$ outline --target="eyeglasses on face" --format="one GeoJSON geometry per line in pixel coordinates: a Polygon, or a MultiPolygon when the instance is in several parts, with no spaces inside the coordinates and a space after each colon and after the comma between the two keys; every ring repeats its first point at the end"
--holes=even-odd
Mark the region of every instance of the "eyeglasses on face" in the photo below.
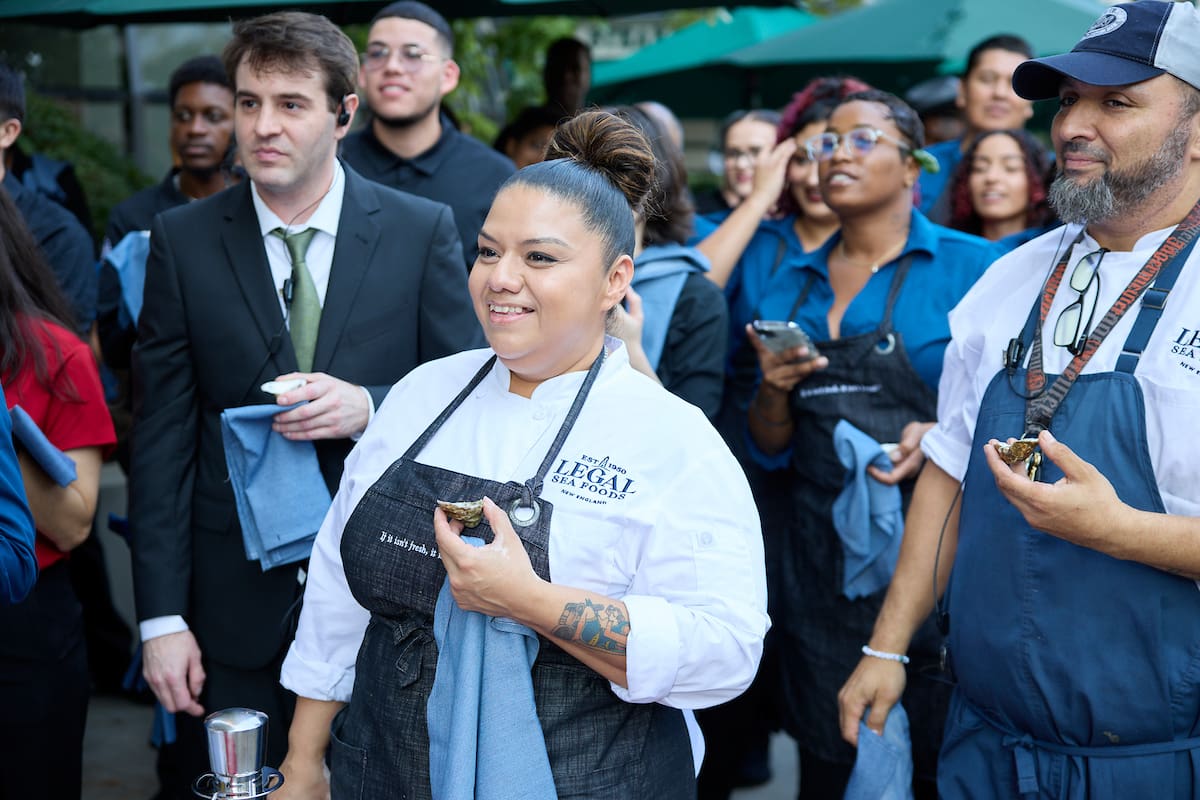
{"type": "Polygon", "coordinates": [[[913,149],[902,141],[877,128],[855,128],[844,134],[825,132],[809,138],[804,144],[810,160],[825,161],[831,160],[843,141],[848,145],[852,155],[856,157],[864,156],[871,152],[880,140],[895,144],[902,152],[911,153],[913,149]]]}
{"type": "Polygon", "coordinates": [[[383,44],[373,44],[368,46],[366,52],[362,54],[362,64],[369,71],[376,71],[385,67],[390,61],[393,54],[397,56],[402,66],[410,72],[416,72],[422,69],[425,64],[442,60],[440,55],[423,50],[419,44],[405,44],[396,49],[383,44]]]}
{"type": "Polygon", "coordinates": [[[1077,263],[1071,274],[1069,285],[1071,289],[1079,293],[1078,298],[1061,311],[1056,323],[1054,335],[1054,345],[1066,347],[1071,354],[1077,356],[1083,352],[1087,337],[1091,329],[1100,290],[1099,268],[1107,249],[1101,248],[1082,257],[1077,263]],[[1095,292],[1090,291],[1095,283],[1095,292]]]}
{"type": "Polygon", "coordinates": [[[745,150],[736,149],[732,148],[724,150],[722,155],[725,161],[732,163],[736,163],[745,160],[751,163],[755,162],[763,152],[763,148],[759,147],[752,147],[745,150]]]}

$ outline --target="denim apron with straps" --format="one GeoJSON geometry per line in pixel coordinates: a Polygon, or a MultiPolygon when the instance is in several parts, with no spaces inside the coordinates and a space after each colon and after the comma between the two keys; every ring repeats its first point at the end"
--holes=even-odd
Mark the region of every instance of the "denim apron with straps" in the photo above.
{"type": "MultiPolygon", "coordinates": [[[[948,592],[950,654],[958,683],[947,722],[938,776],[942,797],[1116,800],[1194,798],[1200,790],[1200,590],[1195,582],[1133,561],[1120,560],[1033,529],[997,489],[983,452],[990,438],[1002,441],[1030,428],[1027,401],[1037,404],[1043,394],[1023,395],[1028,370],[1011,365],[993,378],[982,400],[964,486],[959,541],[948,592]]],[[[1045,421],[1033,420],[1103,473],[1125,504],[1146,512],[1165,512],[1147,446],[1144,396],[1133,374],[1187,252],[1163,269],[1141,305],[1114,372],[1080,375],[1045,421]]],[[[1034,388],[1058,381],[1059,375],[1042,376],[1036,350],[1029,369],[1035,370],[1034,388]]],[[[1039,479],[1051,484],[1063,477],[1060,469],[1046,459],[1039,479]]],[[[1036,303],[1023,335],[1023,346],[1038,331],[1036,303]]]]}
{"type": "MultiPolygon", "coordinates": [[[[416,462],[420,452],[494,367],[494,356],[441,414],[365,494],[345,526],[340,550],[349,586],[356,600],[372,614],[358,655],[352,699],[333,721],[330,754],[332,800],[431,800],[426,706],[437,667],[437,648],[432,627],[436,601],[446,575],[436,547],[432,513],[438,500],[464,501],[487,496],[506,509],[538,575],[548,581],[552,504],[540,497],[543,480],[579,416],[604,359],[603,351],[593,363],[537,474],[523,483],[500,483],[416,462]]],[[[681,711],[658,704],[629,704],[615,696],[608,681],[543,638],[532,672],[534,695],[559,798],[658,798],[689,800],[695,793],[694,769],[686,726],[681,711]]],[[[471,533],[489,542],[494,538],[486,519],[471,533]]]]}
{"type": "MultiPolygon", "coordinates": [[[[879,326],[870,332],[816,343],[819,350],[830,361],[826,368],[813,373],[793,389],[790,400],[794,427],[790,473],[791,516],[783,531],[781,599],[777,604],[776,624],[782,633],[786,727],[803,748],[825,761],[848,764],[854,761],[854,750],[841,739],[835,695],[857,664],[881,606],[884,592],[850,601],[842,592],[843,558],[841,542],[832,522],[832,505],[843,486],[845,471],[833,446],[833,431],[842,418],[880,442],[897,442],[905,424],[936,418],[936,395],[911,365],[901,333],[892,327],[893,310],[910,269],[911,256],[898,261],[879,326]]],[[[937,640],[931,624],[914,644],[907,707],[911,718],[915,759],[929,770],[936,759],[941,725],[950,690],[918,674],[919,667],[937,663],[937,640]]],[[[812,282],[808,283],[794,305],[791,316],[802,306],[812,282]]],[[[907,480],[901,487],[906,506],[913,482],[907,480]]]]}

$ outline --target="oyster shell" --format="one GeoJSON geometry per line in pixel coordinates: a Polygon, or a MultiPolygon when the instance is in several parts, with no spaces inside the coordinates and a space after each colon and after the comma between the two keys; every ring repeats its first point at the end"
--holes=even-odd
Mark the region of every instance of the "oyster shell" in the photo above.
{"type": "Polygon", "coordinates": [[[483,499],[475,501],[458,502],[438,500],[437,505],[449,518],[461,521],[468,528],[473,528],[479,525],[483,516],[483,499]]]}
{"type": "Polygon", "coordinates": [[[1010,465],[1025,461],[1033,454],[1038,445],[1038,440],[1034,438],[1021,438],[1009,444],[997,442],[994,446],[1003,461],[1010,465]]]}

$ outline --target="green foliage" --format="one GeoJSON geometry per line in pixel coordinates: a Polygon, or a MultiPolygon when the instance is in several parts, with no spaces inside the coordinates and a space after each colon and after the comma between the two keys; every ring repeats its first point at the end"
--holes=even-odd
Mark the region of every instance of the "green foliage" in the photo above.
{"type": "Polygon", "coordinates": [[[133,162],[107,140],[86,129],[68,108],[27,88],[25,126],[20,140],[26,152],[38,152],[52,158],[71,161],[86,194],[93,221],[93,235],[98,241],[101,237],[112,207],[154,181],[136,168],[133,162]]]}
{"type": "Polygon", "coordinates": [[[529,17],[525,18],[460,20],[453,22],[456,44],[455,57],[461,68],[462,76],[458,87],[448,98],[448,103],[467,130],[485,142],[491,143],[505,122],[526,106],[543,103],[542,70],[546,48],[556,39],[575,34],[577,19],[568,17],[529,17]]]}

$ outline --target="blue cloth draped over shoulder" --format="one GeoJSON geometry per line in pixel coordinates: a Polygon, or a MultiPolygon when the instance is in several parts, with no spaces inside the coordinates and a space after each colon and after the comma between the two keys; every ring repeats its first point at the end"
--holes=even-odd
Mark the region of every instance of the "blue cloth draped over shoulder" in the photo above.
{"type": "Polygon", "coordinates": [[[292,441],[271,429],[273,416],[291,408],[270,404],[227,409],[220,416],[226,461],[242,531],[247,558],[259,560],[264,570],[308,558],[317,532],[331,504],[331,497],[320,470],[314,445],[309,441],[292,441]]]}
{"type": "MultiPolygon", "coordinates": [[[[541,725],[537,714],[530,671],[540,646],[535,632],[512,620],[462,610],[452,596],[448,577],[442,586],[435,608],[434,631],[438,652],[436,675],[426,708],[430,747],[430,775],[432,796],[441,800],[554,800],[557,796],[541,725]]],[[[466,536],[463,540],[477,547],[484,543],[478,537],[466,536]]]]}
{"type": "Polygon", "coordinates": [[[899,486],[881,483],[867,474],[866,467],[873,465],[885,472],[891,472],[892,462],[878,442],[844,419],[839,421],[834,431],[834,446],[840,461],[847,470],[842,491],[834,501],[832,512],[834,526],[842,545],[844,559],[843,592],[850,600],[874,594],[889,584],[896,565],[903,529],[903,516],[899,486]]]}
{"type": "Polygon", "coordinates": [[[676,244],[648,246],[636,258],[632,286],[642,299],[645,319],[642,334],[642,345],[652,368],[657,369],[662,355],[674,309],[689,274],[709,271],[709,264],[706,257],[693,248],[676,244]]]}

